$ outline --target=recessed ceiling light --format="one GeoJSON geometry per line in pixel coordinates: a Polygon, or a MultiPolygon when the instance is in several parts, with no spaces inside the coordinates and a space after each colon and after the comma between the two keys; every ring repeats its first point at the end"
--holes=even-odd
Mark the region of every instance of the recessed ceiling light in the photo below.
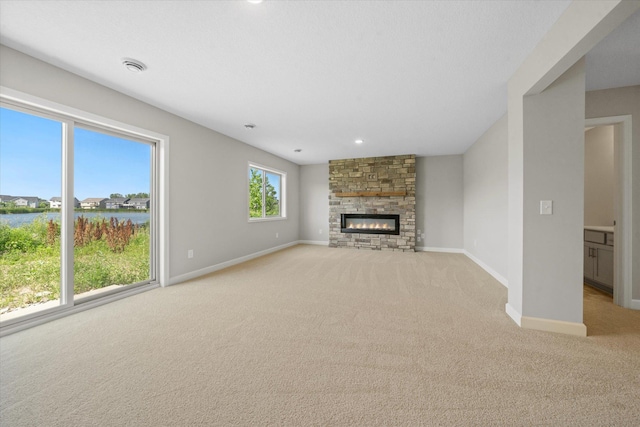
{"type": "Polygon", "coordinates": [[[294,149],[295,154],[296,153],[299,153],[303,150],[299,149],[294,149]]]}
{"type": "Polygon", "coordinates": [[[359,144],[361,144],[365,141],[362,139],[358,139],[354,141],[356,142],[354,143],[359,144]]]}
{"type": "Polygon", "coordinates": [[[259,4],[263,2],[263,0],[247,0],[249,3],[254,4],[259,4]]]}
{"type": "Polygon", "coordinates": [[[122,63],[125,67],[128,70],[135,73],[139,73],[144,71],[147,69],[146,65],[139,61],[134,59],[128,58],[122,58],[122,63]]]}
{"type": "Polygon", "coordinates": [[[244,126],[246,129],[251,130],[255,128],[256,126],[255,124],[251,123],[246,123],[244,126]]]}

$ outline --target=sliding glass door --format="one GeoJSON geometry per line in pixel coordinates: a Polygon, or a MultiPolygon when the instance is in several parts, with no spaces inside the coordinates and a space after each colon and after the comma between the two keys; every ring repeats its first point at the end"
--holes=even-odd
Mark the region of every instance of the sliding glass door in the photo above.
{"type": "Polygon", "coordinates": [[[151,220],[152,216],[151,189],[151,162],[153,145],[97,130],[85,128],[76,128],[74,138],[74,191],[80,207],[74,226],[74,294],[76,299],[83,299],[118,290],[126,286],[148,283],[154,278],[151,269],[151,220]]]}
{"type": "Polygon", "coordinates": [[[2,126],[0,137],[0,322],[11,322],[52,310],[70,306],[156,281],[156,179],[155,175],[156,143],[112,129],[101,128],[66,117],[59,117],[13,105],[3,105],[0,111],[2,126]]]}
{"type": "Polygon", "coordinates": [[[60,305],[61,287],[61,249],[59,216],[51,213],[49,200],[56,195],[55,204],[61,204],[62,154],[63,123],[46,117],[0,107],[0,207],[0,319],[9,319],[25,314],[33,313],[60,305]]]}

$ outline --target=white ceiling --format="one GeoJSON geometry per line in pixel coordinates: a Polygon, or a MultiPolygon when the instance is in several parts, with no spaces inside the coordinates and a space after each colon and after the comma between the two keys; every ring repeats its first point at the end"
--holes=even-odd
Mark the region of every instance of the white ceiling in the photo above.
{"type": "MultiPolygon", "coordinates": [[[[300,164],[324,163],[331,159],[414,153],[420,156],[462,153],[506,111],[506,82],[568,5],[569,0],[535,1],[267,1],[257,5],[238,1],[0,1],[0,39],[1,43],[237,139],[300,164]],[[143,74],[133,74],[120,65],[123,57],[137,58],[149,67],[143,74]],[[243,127],[248,121],[257,124],[251,132],[243,127]],[[358,137],[366,141],[361,146],[353,143],[358,137]]],[[[587,57],[589,88],[600,88],[640,83],[634,64],[640,64],[637,12],[634,27],[626,25],[601,43],[593,58],[587,57]],[[616,68],[617,61],[623,61],[624,69],[616,68]]]]}
{"type": "Polygon", "coordinates": [[[586,84],[587,90],[592,90],[631,86],[640,84],[640,11],[634,14],[590,51],[586,57],[586,84]]]}

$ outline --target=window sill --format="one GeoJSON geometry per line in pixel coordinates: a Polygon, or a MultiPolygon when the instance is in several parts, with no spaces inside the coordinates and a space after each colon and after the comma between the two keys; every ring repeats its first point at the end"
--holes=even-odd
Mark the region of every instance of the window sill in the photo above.
{"type": "Polygon", "coordinates": [[[248,222],[251,223],[263,222],[278,221],[286,220],[288,218],[284,217],[269,217],[265,218],[252,218],[248,219],[248,222]]]}

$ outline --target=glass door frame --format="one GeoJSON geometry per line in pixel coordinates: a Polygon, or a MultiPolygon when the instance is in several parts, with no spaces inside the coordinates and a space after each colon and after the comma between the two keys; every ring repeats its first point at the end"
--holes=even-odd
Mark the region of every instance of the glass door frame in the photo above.
{"type": "MultiPolygon", "coordinates": [[[[150,197],[150,214],[149,221],[150,243],[149,278],[139,282],[127,284],[126,289],[130,289],[152,283],[157,280],[157,272],[158,236],[156,224],[158,216],[156,213],[158,208],[157,197],[158,190],[157,179],[157,141],[142,138],[100,126],[91,125],[81,122],[75,122],[75,127],[87,131],[110,135],[117,138],[124,139],[133,142],[149,145],[151,149],[150,158],[150,187],[149,191],[150,197]]],[[[81,304],[125,291],[125,289],[113,289],[114,290],[104,291],[97,295],[83,296],[79,299],[75,292],[73,296],[76,304],[81,304]]],[[[71,237],[73,240],[73,233],[71,237]]]]}
{"type": "Polygon", "coordinates": [[[61,214],[61,258],[60,305],[0,322],[0,337],[5,335],[89,308],[100,305],[159,286],[163,287],[169,285],[168,239],[168,203],[169,137],[165,135],[89,113],[4,87],[0,85],[0,106],[10,109],[56,121],[62,124],[62,172],[61,195],[62,199],[61,214]],[[76,127],[100,131],[138,142],[144,142],[152,145],[151,160],[151,184],[150,229],[151,237],[150,260],[150,281],[144,281],[113,292],[107,292],[95,298],[84,298],[80,301],[74,301],[74,187],[74,131],[76,127]]]}

